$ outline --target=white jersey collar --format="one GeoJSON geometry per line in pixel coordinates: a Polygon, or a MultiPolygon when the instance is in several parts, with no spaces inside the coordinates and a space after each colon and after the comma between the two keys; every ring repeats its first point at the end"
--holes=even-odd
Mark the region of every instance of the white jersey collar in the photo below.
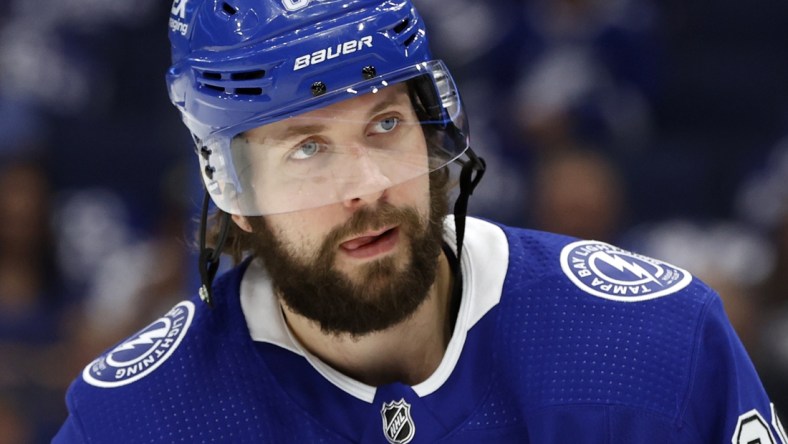
{"type": "MultiPolygon", "coordinates": [[[[445,382],[453,371],[462,351],[468,331],[492,308],[499,302],[508,266],[508,242],[501,228],[491,223],[468,217],[466,224],[466,230],[461,263],[463,279],[463,290],[462,299],[454,331],[443,358],[438,368],[427,380],[412,387],[419,396],[425,396],[438,390],[445,382]]],[[[344,391],[371,404],[375,395],[375,387],[361,383],[335,370],[304,349],[293,336],[286,324],[266,271],[258,261],[253,261],[248,267],[241,284],[241,306],[253,341],[271,343],[302,356],[325,378],[344,391]]],[[[456,240],[453,216],[447,216],[445,223],[444,241],[456,252],[456,240]]]]}

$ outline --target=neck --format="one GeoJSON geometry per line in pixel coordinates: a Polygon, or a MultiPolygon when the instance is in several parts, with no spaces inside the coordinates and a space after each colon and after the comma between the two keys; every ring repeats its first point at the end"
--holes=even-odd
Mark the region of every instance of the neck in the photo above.
{"type": "Polygon", "coordinates": [[[316,323],[290,310],[286,305],[282,306],[288,326],[304,348],[337,370],[361,382],[374,386],[397,382],[415,385],[427,379],[439,366],[451,336],[451,311],[452,273],[445,254],[441,253],[435,282],[430,288],[427,298],[412,315],[402,322],[382,331],[374,332],[358,337],[342,334],[324,334],[316,323]]]}

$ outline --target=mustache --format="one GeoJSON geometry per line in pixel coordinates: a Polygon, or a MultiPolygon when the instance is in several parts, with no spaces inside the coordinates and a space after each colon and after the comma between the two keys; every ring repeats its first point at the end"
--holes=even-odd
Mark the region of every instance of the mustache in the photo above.
{"type": "Polygon", "coordinates": [[[420,225],[420,217],[417,211],[410,207],[399,208],[389,203],[381,203],[373,208],[363,208],[356,211],[346,223],[331,230],[324,240],[321,248],[320,256],[334,251],[342,240],[359,235],[367,231],[377,230],[387,226],[396,225],[411,229],[418,229],[420,225]]]}

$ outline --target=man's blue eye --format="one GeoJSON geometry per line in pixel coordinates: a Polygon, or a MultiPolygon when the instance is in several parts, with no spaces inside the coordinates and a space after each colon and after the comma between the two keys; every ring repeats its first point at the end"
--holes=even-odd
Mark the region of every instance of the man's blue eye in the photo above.
{"type": "Polygon", "coordinates": [[[375,126],[376,132],[384,133],[392,131],[398,124],[400,120],[395,117],[390,117],[381,120],[377,122],[375,126]]]}
{"type": "Polygon", "coordinates": [[[310,158],[317,154],[320,150],[320,144],[315,141],[307,141],[302,144],[291,154],[290,158],[297,160],[302,160],[310,158]]]}

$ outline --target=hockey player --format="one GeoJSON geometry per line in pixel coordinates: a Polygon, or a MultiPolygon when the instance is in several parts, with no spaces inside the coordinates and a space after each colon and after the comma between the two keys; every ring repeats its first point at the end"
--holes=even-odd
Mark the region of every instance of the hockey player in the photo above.
{"type": "Polygon", "coordinates": [[[203,213],[201,269],[204,285],[194,299],[181,302],[150,325],[89,363],[66,395],[70,414],[54,442],[407,443],[788,443],[777,416],[715,293],[681,268],[598,242],[508,227],[465,216],[467,200],[485,167],[472,150],[462,102],[447,67],[431,57],[423,22],[409,0],[175,0],[170,17],[173,64],[167,75],[170,96],[194,138],[207,195],[220,210],[209,220],[207,200],[203,213]],[[234,255],[241,263],[214,281],[220,250],[234,255]],[[459,194],[449,217],[448,188],[458,181],[459,194]]]}

